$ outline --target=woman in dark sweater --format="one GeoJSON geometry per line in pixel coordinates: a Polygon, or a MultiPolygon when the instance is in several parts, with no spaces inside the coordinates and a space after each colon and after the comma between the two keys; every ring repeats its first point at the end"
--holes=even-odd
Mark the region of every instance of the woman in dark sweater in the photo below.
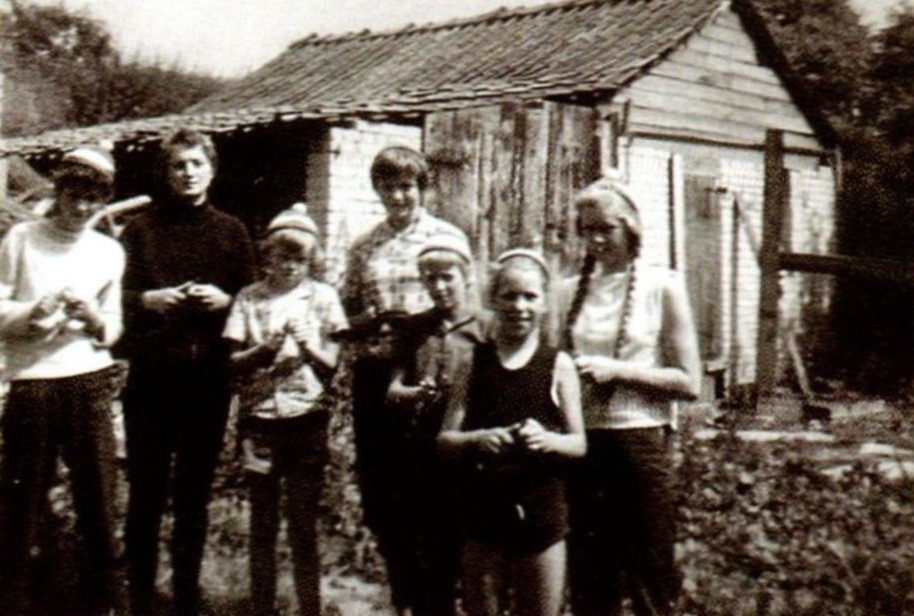
{"type": "Polygon", "coordinates": [[[212,207],[206,195],[215,172],[215,151],[208,137],[182,128],[163,141],[162,152],[170,195],[129,222],[121,237],[127,255],[123,294],[125,330],[122,351],[130,361],[130,372],[123,399],[128,452],[129,504],[125,538],[133,614],[140,616],[151,613],[157,568],[159,532],[174,460],[174,477],[171,488],[175,522],[171,542],[172,582],[176,613],[185,616],[199,612],[198,581],[207,526],[207,504],[227,420],[230,395],[226,370],[228,349],[221,335],[233,295],[254,279],[253,245],[241,221],[212,207]]]}

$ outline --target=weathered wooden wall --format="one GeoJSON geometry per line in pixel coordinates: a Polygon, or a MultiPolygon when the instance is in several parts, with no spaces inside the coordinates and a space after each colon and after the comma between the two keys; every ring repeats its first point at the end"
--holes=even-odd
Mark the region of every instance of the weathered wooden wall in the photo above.
{"type": "Polygon", "coordinates": [[[738,16],[726,10],[662,62],[619,92],[617,99],[628,101],[627,132],[637,134],[727,143],[764,145],[766,129],[779,129],[785,132],[785,147],[815,150],[822,148],[811,125],[800,111],[776,72],[764,64],[738,16]]]}
{"type": "Polygon", "coordinates": [[[463,228],[471,238],[481,268],[507,248],[522,246],[543,250],[556,272],[567,272],[576,265],[578,243],[569,206],[573,193],[599,176],[599,148],[595,136],[596,110],[590,107],[544,102],[533,106],[510,104],[430,114],[426,119],[423,136],[423,146],[433,170],[433,187],[427,194],[429,209],[463,228]]]}

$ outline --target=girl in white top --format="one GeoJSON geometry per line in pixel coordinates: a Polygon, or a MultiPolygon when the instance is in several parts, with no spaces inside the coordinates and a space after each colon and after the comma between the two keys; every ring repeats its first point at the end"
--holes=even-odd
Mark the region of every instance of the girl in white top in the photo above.
{"type": "Polygon", "coordinates": [[[560,290],[560,315],[565,346],[572,353],[583,383],[583,410],[588,443],[588,454],[573,476],[571,494],[571,535],[569,543],[573,610],[576,616],[619,614],[623,595],[630,594],[636,614],[669,614],[680,589],[673,561],[675,499],[670,486],[671,462],[667,452],[672,400],[696,398],[700,380],[700,364],[691,312],[681,276],[667,269],[644,265],[637,258],[641,242],[640,218],[633,200],[622,188],[605,180],[585,188],[575,199],[578,230],[584,240],[586,255],[580,275],[564,282],[560,290]],[[623,572],[629,586],[622,587],[623,572]]]}

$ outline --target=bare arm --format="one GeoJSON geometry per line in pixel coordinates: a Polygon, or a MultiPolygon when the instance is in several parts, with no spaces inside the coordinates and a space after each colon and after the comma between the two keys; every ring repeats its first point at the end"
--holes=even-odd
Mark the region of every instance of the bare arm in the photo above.
{"type": "Polygon", "coordinates": [[[572,458],[582,457],[586,451],[586,442],[582,412],[580,380],[572,358],[564,353],[559,353],[556,358],[553,377],[553,382],[558,405],[564,417],[567,431],[563,433],[548,431],[538,422],[529,419],[520,429],[520,437],[527,449],[572,458]]]}
{"type": "Polygon", "coordinates": [[[688,299],[681,279],[669,277],[662,291],[662,306],[661,345],[663,365],[654,367],[639,365],[632,362],[600,356],[588,355],[578,357],[575,362],[581,375],[592,378],[599,383],[610,382],[620,382],[633,387],[667,395],[673,398],[695,400],[700,392],[701,366],[694,324],[688,299]]]}
{"type": "MultiPolygon", "coordinates": [[[[314,373],[326,387],[331,382],[337,368],[340,349],[339,343],[334,341],[327,335],[321,335],[315,339],[311,336],[305,324],[299,318],[292,318],[287,325],[287,329],[298,346],[301,356],[301,361],[309,365],[314,373]]],[[[345,326],[345,317],[335,292],[331,290],[331,295],[328,299],[331,303],[327,318],[329,318],[331,331],[345,326]]]]}
{"type": "Polygon", "coordinates": [[[311,367],[314,373],[322,382],[325,386],[329,385],[337,368],[340,346],[340,344],[327,340],[326,339],[320,347],[299,343],[304,361],[311,367]]]}
{"type": "Polygon", "coordinates": [[[664,290],[663,303],[662,347],[664,363],[672,373],[668,377],[667,390],[683,399],[694,400],[700,395],[701,379],[701,363],[694,321],[689,301],[682,279],[677,277],[669,280],[664,290]]]}

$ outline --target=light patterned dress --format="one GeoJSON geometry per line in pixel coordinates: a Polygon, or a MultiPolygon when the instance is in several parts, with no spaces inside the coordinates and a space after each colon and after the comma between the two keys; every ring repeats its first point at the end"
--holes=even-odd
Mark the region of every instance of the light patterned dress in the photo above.
{"type": "Polygon", "coordinates": [[[223,336],[249,348],[262,343],[278,333],[287,333],[271,367],[258,369],[241,379],[236,385],[241,411],[246,414],[268,419],[296,417],[316,409],[323,393],[324,386],[311,367],[301,360],[301,350],[288,331],[289,322],[297,322],[304,329],[310,345],[317,348],[322,346],[330,334],[347,326],[347,321],[336,291],[329,285],[308,279],[290,291],[278,295],[271,292],[263,282],[257,282],[241,290],[236,298],[229,315],[223,336]],[[291,371],[280,366],[295,366],[291,371]]]}

